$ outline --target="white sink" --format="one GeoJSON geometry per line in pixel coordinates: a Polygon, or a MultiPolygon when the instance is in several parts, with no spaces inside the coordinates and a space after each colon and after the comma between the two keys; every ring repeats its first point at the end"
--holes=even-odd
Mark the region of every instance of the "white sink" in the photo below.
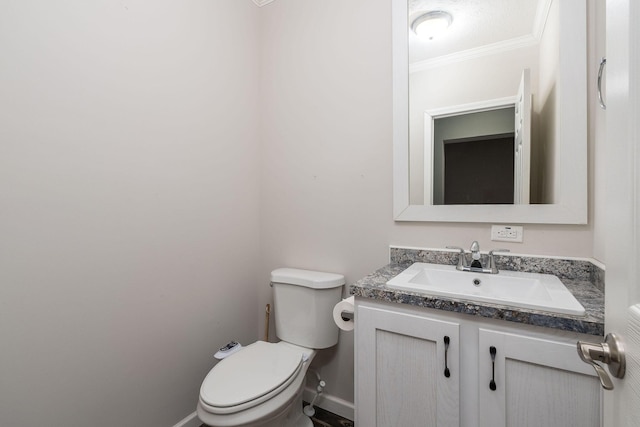
{"type": "Polygon", "coordinates": [[[486,302],[556,313],[576,315],[584,315],[585,309],[558,278],[554,275],[508,271],[501,271],[497,274],[492,274],[458,271],[455,266],[423,263],[415,263],[401,273],[387,282],[387,287],[411,291],[469,301],[486,302]]]}

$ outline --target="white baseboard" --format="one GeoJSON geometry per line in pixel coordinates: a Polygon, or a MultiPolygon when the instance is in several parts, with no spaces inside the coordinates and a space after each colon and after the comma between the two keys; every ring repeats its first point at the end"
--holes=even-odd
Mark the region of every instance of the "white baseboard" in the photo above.
{"type": "Polygon", "coordinates": [[[189,415],[182,420],[177,423],[172,427],[199,427],[203,424],[202,423],[198,417],[196,412],[193,412],[193,413],[189,415]]]}
{"type": "MultiPolygon", "coordinates": [[[[349,420],[354,420],[354,403],[334,396],[323,393],[316,401],[315,405],[325,410],[333,413],[349,420]]],[[[304,391],[303,398],[306,402],[311,402],[311,401],[315,395],[315,389],[306,387],[304,391]]]]}

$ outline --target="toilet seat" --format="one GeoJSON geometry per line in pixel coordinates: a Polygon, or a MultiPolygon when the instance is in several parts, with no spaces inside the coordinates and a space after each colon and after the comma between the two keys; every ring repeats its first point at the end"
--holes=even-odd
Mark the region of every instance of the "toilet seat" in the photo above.
{"type": "Polygon", "coordinates": [[[208,412],[215,414],[231,414],[248,409],[266,401],[278,394],[295,380],[309,355],[303,348],[282,343],[277,344],[257,341],[218,363],[209,373],[202,384],[200,392],[200,400],[208,412]]]}

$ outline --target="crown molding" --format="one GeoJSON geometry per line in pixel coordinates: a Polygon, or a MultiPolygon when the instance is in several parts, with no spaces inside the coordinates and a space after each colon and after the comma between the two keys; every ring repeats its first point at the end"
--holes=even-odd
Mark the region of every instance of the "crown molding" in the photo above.
{"type": "Polygon", "coordinates": [[[544,32],[546,26],[550,11],[553,0],[545,0],[539,2],[533,27],[532,34],[536,39],[540,40],[544,32]]]}
{"type": "Polygon", "coordinates": [[[417,72],[445,65],[491,55],[538,44],[540,41],[531,35],[524,36],[491,44],[446,55],[410,64],[409,71],[411,73],[417,72]]]}
{"type": "Polygon", "coordinates": [[[274,1],[275,0],[251,0],[259,7],[261,7],[270,3],[274,1]]]}

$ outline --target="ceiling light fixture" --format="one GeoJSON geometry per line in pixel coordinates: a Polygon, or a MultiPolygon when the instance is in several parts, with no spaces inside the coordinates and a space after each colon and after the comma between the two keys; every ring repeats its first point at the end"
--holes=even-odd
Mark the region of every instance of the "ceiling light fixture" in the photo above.
{"type": "Polygon", "coordinates": [[[451,24],[453,20],[452,15],[444,11],[431,11],[417,17],[412,23],[411,28],[416,35],[420,38],[430,40],[444,32],[451,24]]]}

